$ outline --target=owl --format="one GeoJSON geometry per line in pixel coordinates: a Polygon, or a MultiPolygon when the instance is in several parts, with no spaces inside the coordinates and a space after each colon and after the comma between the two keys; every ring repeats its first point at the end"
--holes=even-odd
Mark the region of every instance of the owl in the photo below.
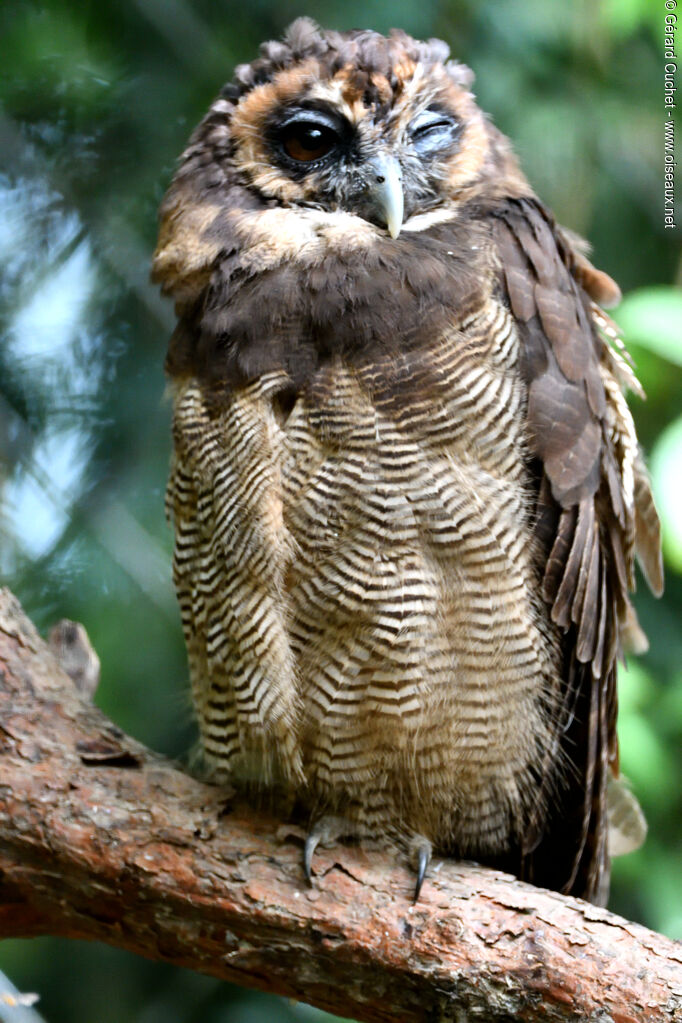
{"type": "Polygon", "coordinates": [[[478,108],[471,93],[472,75],[439,40],[416,41],[401,31],[337,33],[300,18],[251,64],[240,66],[194,132],[164,200],[153,276],[174,299],[178,318],[166,361],[174,401],[174,450],[166,503],[175,534],[174,575],[189,658],[192,696],[205,756],[217,777],[291,796],[307,815],[304,869],[310,879],[316,845],[367,835],[403,849],[415,871],[417,896],[433,852],[487,863],[538,885],[603,902],[609,874],[607,784],[617,776],[616,661],[624,646],[645,642],[628,598],[637,556],[655,594],[662,586],[658,520],[623,388],[639,389],[618,333],[602,308],[618,301],[618,286],[589,262],[584,242],[562,228],[530,188],[506,139],[478,108]]]}

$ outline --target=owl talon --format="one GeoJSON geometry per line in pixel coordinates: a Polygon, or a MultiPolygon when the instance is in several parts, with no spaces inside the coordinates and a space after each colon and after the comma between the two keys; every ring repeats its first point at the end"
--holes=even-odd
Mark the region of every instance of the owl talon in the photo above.
{"type": "Polygon", "coordinates": [[[306,838],[304,848],[303,860],[304,872],[308,883],[312,885],[312,858],[321,836],[313,831],[306,838]]]}
{"type": "Polygon", "coordinates": [[[357,825],[342,817],[329,815],[322,817],[314,824],[305,840],[303,858],[304,873],[308,882],[312,884],[312,858],[316,849],[319,844],[332,844],[342,837],[349,836],[357,836],[359,832],[357,825]]]}
{"type": "Polygon", "coordinates": [[[431,857],[431,843],[425,839],[420,839],[414,846],[414,853],[417,859],[417,877],[413,902],[416,904],[419,898],[422,886],[431,857]]]}

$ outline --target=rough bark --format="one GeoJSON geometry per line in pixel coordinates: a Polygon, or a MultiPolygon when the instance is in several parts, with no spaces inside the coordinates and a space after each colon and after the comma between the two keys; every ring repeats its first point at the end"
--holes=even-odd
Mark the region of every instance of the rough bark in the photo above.
{"type": "Polygon", "coordinates": [[[403,864],[382,850],[341,847],[318,851],[315,887],[307,888],[302,875],[300,830],[228,798],[224,791],[197,781],[127,736],[80,694],[7,590],[0,592],[0,937],[49,934],[97,940],[243,984],[301,999],[336,1013],[368,1021],[481,1020],[491,1023],[592,1020],[637,1023],[682,1019],[682,946],[637,925],[580,901],[524,885],[508,875],[467,864],[446,862],[426,880],[419,904],[411,905],[412,880],[403,864]]]}

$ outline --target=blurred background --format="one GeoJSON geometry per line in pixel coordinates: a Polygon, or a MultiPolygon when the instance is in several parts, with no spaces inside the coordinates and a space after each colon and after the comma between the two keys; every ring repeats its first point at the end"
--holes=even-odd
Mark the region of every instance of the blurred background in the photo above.
{"type": "MultiPolygon", "coordinates": [[[[671,936],[682,939],[682,313],[680,233],[663,228],[663,5],[646,0],[389,0],[328,0],[306,7],[288,0],[57,0],[39,3],[5,0],[0,15],[0,573],[42,631],[64,615],[84,623],[103,664],[97,703],[126,730],[158,751],[179,756],[192,744],[184,650],[170,577],[171,537],[162,512],[170,443],[162,366],[174,314],[148,281],[158,205],[190,131],[237,62],[252,60],[262,40],[279,36],[292,18],[307,12],[326,27],[403,28],[417,37],[439,36],[475,71],[478,102],[513,140],[530,181],[561,222],[592,240],[595,263],[618,280],[626,297],[614,316],[622,326],[649,400],[631,400],[665,526],[666,594],[658,603],[640,586],[636,603],[652,649],[622,672],[620,725],[622,765],[647,813],[650,834],[642,851],[615,862],[611,909],[671,936]]],[[[135,957],[108,947],[46,938],[0,945],[0,966],[22,990],[39,993],[38,1011],[48,1023],[231,1023],[332,1020],[323,1013],[135,957]]]]}

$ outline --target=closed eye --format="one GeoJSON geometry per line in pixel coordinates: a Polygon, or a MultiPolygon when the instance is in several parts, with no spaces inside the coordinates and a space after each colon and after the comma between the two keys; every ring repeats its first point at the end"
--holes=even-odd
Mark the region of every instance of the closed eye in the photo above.
{"type": "Polygon", "coordinates": [[[421,153],[427,154],[447,148],[456,140],[460,129],[460,123],[454,117],[440,110],[423,110],[414,120],[407,131],[416,150],[421,153]]]}
{"type": "Polygon", "coordinates": [[[452,122],[448,119],[444,118],[438,118],[421,124],[413,125],[411,129],[411,134],[413,138],[417,137],[421,137],[433,131],[447,130],[452,126],[452,122]]]}

